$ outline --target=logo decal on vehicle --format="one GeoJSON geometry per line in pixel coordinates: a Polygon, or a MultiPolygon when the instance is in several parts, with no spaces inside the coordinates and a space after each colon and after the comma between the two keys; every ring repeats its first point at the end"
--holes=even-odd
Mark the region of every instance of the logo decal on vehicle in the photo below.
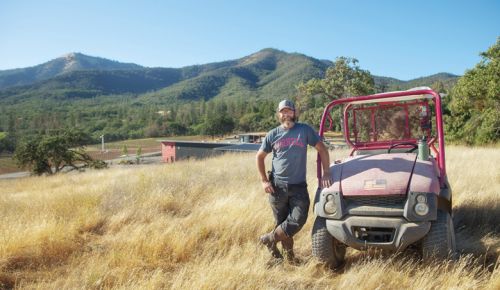
{"type": "Polygon", "coordinates": [[[385,179],[367,179],[369,180],[364,180],[364,185],[363,189],[366,190],[375,190],[386,189],[387,185],[387,180],[385,179]]]}

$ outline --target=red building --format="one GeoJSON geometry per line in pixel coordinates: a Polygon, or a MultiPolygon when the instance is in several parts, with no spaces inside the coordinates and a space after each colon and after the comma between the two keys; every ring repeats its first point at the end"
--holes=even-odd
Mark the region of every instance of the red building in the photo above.
{"type": "Polygon", "coordinates": [[[176,161],[194,158],[196,159],[205,158],[211,156],[223,154],[223,151],[216,151],[212,149],[222,147],[233,145],[235,145],[230,143],[218,143],[198,142],[180,141],[170,140],[166,140],[161,142],[161,149],[163,162],[171,163],[176,161]]]}
{"type": "Polygon", "coordinates": [[[175,142],[162,141],[161,144],[161,149],[163,162],[171,163],[174,162],[176,157],[175,142]]]}

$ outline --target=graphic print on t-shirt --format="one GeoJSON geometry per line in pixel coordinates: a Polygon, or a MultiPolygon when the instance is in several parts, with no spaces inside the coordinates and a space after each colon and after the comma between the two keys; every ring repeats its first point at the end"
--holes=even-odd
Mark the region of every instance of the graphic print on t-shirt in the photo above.
{"type": "Polygon", "coordinates": [[[276,141],[273,145],[273,149],[275,150],[279,150],[283,148],[283,147],[296,146],[303,148],[305,147],[305,145],[301,139],[299,134],[299,136],[297,138],[289,137],[283,138],[276,141]]]}

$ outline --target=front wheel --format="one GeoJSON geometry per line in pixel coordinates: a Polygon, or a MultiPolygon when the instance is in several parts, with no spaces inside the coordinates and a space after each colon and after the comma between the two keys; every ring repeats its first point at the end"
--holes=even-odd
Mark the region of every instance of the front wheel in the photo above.
{"type": "Polygon", "coordinates": [[[424,260],[428,260],[432,258],[443,259],[453,256],[456,250],[455,239],[455,235],[452,218],[449,213],[438,209],[436,221],[431,222],[431,227],[427,235],[423,238],[421,246],[422,254],[424,260]]]}
{"type": "Polygon", "coordinates": [[[312,253],[314,257],[315,257],[332,269],[339,267],[344,261],[346,249],[345,245],[342,244],[333,237],[330,234],[327,230],[326,225],[326,220],[321,217],[317,217],[314,224],[312,234],[312,253]]]}

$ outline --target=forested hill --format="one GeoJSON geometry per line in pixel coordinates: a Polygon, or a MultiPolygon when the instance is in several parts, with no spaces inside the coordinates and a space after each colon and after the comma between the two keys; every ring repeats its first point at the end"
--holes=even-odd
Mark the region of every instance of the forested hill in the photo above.
{"type": "Polygon", "coordinates": [[[6,70],[0,70],[0,89],[14,86],[27,85],[52,78],[61,75],[75,71],[82,70],[113,70],[122,69],[129,70],[143,68],[137,64],[123,63],[102,58],[89,56],[79,53],[70,53],[63,56],[39,65],[31,67],[6,70]]]}
{"type": "MultiPolygon", "coordinates": [[[[126,64],[76,53],[71,54],[34,67],[14,70],[0,71],[0,103],[12,104],[40,99],[65,100],[88,98],[97,98],[108,95],[133,94],[146,102],[161,103],[176,101],[208,100],[217,97],[227,98],[236,97],[256,97],[268,99],[280,99],[296,94],[295,88],[298,83],[323,76],[331,62],[312,58],[299,53],[288,53],[274,49],[265,49],[248,56],[235,60],[177,68],[146,68],[133,64],[126,64]]],[[[447,73],[442,73],[407,81],[403,81],[392,78],[373,76],[376,84],[380,91],[403,89],[424,85],[428,86],[440,81],[447,87],[452,86],[458,77],[447,73]]]]}
{"type": "MultiPolygon", "coordinates": [[[[225,124],[224,130],[234,131],[265,130],[275,124],[274,113],[277,100],[297,96],[297,85],[313,78],[323,78],[328,67],[332,65],[332,61],[320,60],[297,53],[291,53],[269,48],[238,59],[179,68],[148,68],[133,64],[126,64],[79,54],[71,54],[34,67],[0,72],[0,117],[0,132],[11,132],[10,135],[24,136],[69,127],[83,129],[96,138],[104,133],[110,140],[171,135],[207,133],[208,124],[213,124],[215,118],[219,124],[225,124]]],[[[445,91],[457,81],[457,76],[444,73],[408,81],[403,81],[392,78],[374,76],[376,91],[400,90],[422,85],[435,87],[438,83],[445,91]]],[[[324,104],[316,104],[319,108],[324,104]]]]}
{"type": "Polygon", "coordinates": [[[447,73],[438,73],[433,75],[422,77],[406,81],[399,80],[394,78],[377,76],[373,76],[376,86],[382,91],[390,91],[402,89],[406,89],[423,86],[430,86],[437,83],[442,83],[444,89],[449,90],[458,80],[459,76],[453,74],[447,73]]]}
{"type": "MultiPolygon", "coordinates": [[[[180,68],[141,68],[113,70],[95,70],[73,71],[61,74],[50,79],[30,85],[6,88],[0,92],[0,101],[7,101],[12,104],[21,101],[26,101],[36,98],[63,99],[96,97],[113,94],[147,94],[138,97],[150,102],[159,103],[171,102],[173,100],[185,101],[205,99],[206,100],[216,97],[230,97],[234,96],[251,97],[278,98],[293,95],[297,84],[315,77],[322,77],[326,69],[331,63],[326,61],[322,61],[299,54],[292,54],[272,49],[266,49],[240,59],[202,65],[191,66],[180,68]]],[[[0,73],[0,84],[2,77],[0,73]]]]}

